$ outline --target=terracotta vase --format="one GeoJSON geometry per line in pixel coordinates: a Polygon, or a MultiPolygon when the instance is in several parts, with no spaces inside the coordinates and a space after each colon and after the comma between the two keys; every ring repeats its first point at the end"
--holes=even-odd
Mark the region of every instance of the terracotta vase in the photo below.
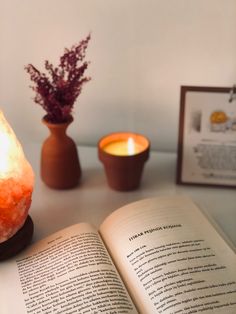
{"type": "Polygon", "coordinates": [[[72,116],[66,123],[49,123],[44,117],[42,121],[48,128],[50,130],[50,134],[48,138],[44,141],[41,152],[41,177],[44,183],[50,187],[56,189],[67,189],[72,188],[78,185],[81,175],[81,169],[78,155],[77,148],[74,142],[66,133],[67,128],[73,120],[72,116]]]}

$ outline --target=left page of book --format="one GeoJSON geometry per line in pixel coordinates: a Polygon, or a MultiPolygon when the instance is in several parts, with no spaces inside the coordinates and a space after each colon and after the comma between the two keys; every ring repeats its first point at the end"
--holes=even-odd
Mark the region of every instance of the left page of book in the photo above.
{"type": "Polygon", "coordinates": [[[133,304],[112,262],[98,233],[94,227],[88,224],[78,224],[62,230],[34,244],[14,259],[2,262],[0,265],[0,314],[8,314],[12,313],[23,314],[78,313],[111,313],[112,311],[116,313],[137,313],[133,304]]]}

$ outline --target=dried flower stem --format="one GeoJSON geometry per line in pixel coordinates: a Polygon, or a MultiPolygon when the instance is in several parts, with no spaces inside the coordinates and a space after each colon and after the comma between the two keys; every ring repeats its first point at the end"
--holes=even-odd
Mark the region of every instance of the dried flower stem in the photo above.
{"type": "Polygon", "coordinates": [[[74,104],[77,98],[80,94],[82,90],[82,86],[92,78],[88,77],[85,77],[84,74],[88,66],[88,61],[83,61],[85,57],[85,53],[91,36],[89,34],[84,41],[83,39],[79,44],[74,46],[70,49],[65,49],[65,53],[60,58],[60,62],[58,67],[54,67],[47,59],[45,62],[45,68],[49,74],[49,78],[45,73],[42,73],[36,68],[32,64],[28,64],[25,68],[29,74],[31,79],[35,84],[34,86],[30,86],[36,93],[34,101],[40,105],[47,113],[46,117],[49,122],[56,123],[66,122],[70,116],[71,116],[74,104]]]}

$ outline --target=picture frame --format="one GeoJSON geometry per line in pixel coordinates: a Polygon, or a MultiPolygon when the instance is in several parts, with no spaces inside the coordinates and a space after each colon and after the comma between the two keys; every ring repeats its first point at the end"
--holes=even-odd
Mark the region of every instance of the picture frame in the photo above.
{"type": "Polygon", "coordinates": [[[195,185],[221,187],[227,187],[236,188],[236,94],[236,87],[218,87],[186,86],[181,86],[180,95],[179,127],[177,160],[176,181],[177,184],[195,185]]]}

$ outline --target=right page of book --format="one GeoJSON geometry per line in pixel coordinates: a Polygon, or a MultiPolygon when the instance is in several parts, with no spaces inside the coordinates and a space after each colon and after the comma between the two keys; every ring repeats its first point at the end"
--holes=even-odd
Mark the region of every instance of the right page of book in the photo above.
{"type": "Polygon", "coordinates": [[[103,223],[100,228],[100,232],[138,309],[142,313],[164,313],[168,314],[199,313],[236,313],[236,254],[220,235],[199,208],[188,198],[181,196],[161,197],[142,200],[125,206],[112,213],[103,223]]]}

